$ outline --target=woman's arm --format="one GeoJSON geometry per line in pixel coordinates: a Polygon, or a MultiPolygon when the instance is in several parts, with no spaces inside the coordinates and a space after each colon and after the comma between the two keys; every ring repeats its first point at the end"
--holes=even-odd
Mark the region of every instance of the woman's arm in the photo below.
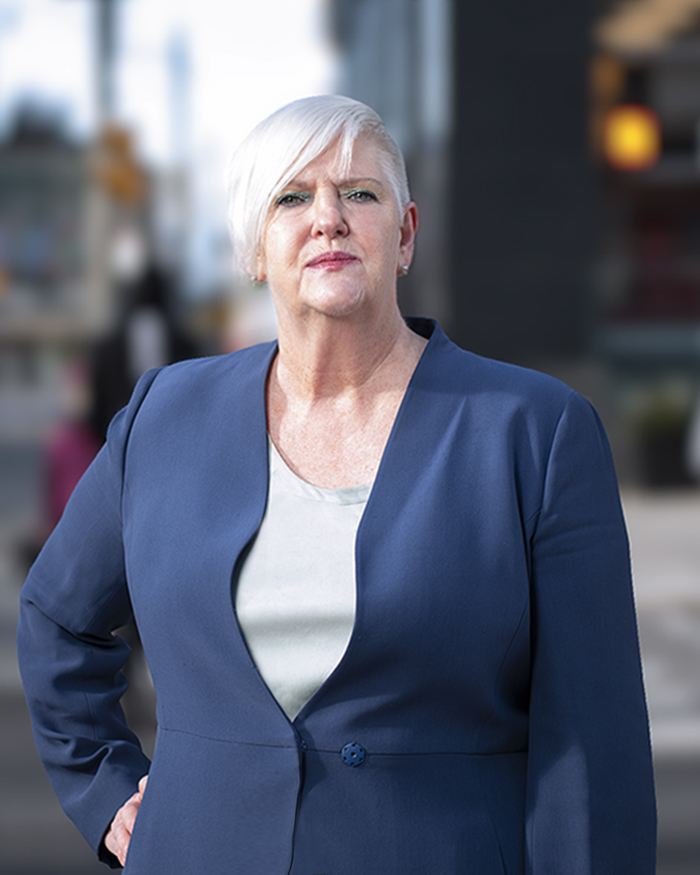
{"type": "Polygon", "coordinates": [[[121,670],[130,652],[125,642],[112,633],[131,618],[131,606],[127,589],[122,540],[121,499],[125,453],[132,424],[155,373],[143,377],[128,408],[115,417],[105,445],[76,488],[60,522],[35,563],[22,590],[18,636],[19,662],[38,750],[62,806],[93,848],[113,864],[117,862],[100,847],[103,838],[117,811],[133,793],[149,765],[136,737],[127,727],[119,701],[127,685],[121,670]]]}
{"type": "Polygon", "coordinates": [[[651,875],[655,870],[655,805],[647,714],[641,673],[627,539],[608,442],[595,412],[585,400],[573,393],[557,425],[549,457],[541,508],[531,542],[533,655],[528,776],[527,851],[531,875],[566,871],[567,875],[651,875]]]}

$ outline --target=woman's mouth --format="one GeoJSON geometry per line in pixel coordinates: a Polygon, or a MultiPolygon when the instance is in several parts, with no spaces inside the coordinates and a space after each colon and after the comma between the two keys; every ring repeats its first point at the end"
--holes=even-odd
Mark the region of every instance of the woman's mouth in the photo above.
{"type": "Polygon", "coordinates": [[[358,257],[342,251],[329,251],[321,254],[311,259],[305,266],[311,268],[334,270],[340,269],[348,264],[359,261],[358,257]]]}

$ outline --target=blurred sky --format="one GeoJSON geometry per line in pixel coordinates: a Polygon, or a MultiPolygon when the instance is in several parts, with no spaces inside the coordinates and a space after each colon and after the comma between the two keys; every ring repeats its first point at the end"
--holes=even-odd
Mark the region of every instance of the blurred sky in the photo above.
{"type": "MultiPolygon", "coordinates": [[[[255,123],[286,102],[301,96],[333,91],[336,57],[328,32],[325,0],[116,0],[115,116],[135,131],[137,151],[150,167],[167,169],[183,158],[193,171],[194,208],[199,226],[221,224],[223,181],[227,159],[234,147],[255,123]],[[177,75],[172,61],[174,45],[178,47],[188,74],[175,93],[188,98],[177,107],[173,97],[177,75]],[[214,213],[209,221],[201,214],[214,213]]],[[[96,0],[0,0],[0,128],[5,128],[18,101],[28,98],[60,108],[70,131],[82,139],[94,133],[96,116],[94,21],[96,0]]]]}
{"type": "MultiPolygon", "coordinates": [[[[116,92],[117,115],[138,127],[141,151],[153,162],[167,162],[172,157],[169,130],[168,46],[177,35],[185,40],[191,73],[191,130],[194,148],[234,144],[256,121],[294,97],[330,90],[333,79],[334,56],[326,30],[323,0],[227,0],[118,0],[116,37],[118,50],[116,92]]],[[[93,128],[95,118],[93,40],[94,4],[100,0],[0,0],[0,119],[5,124],[8,112],[21,96],[30,95],[62,104],[72,130],[85,134],[93,128]]]]}

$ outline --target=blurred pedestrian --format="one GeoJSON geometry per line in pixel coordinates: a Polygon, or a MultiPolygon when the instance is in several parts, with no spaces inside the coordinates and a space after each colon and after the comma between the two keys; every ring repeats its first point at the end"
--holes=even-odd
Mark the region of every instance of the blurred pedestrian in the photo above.
{"type": "Polygon", "coordinates": [[[95,347],[92,358],[93,404],[90,419],[97,434],[103,439],[112,418],[127,403],[140,376],[149,369],[189,358],[196,354],[196,348],[183,331],[175,316],[173,304],[174,294],[172,282],[166,272],[153,262],[145,262],[121,287],[123,302],[122,310],[115,326],[95,347]]]}
{"type": "MultiPolygon", "coordinates": [[[[170,276],[148,256],[148,248],[143,237],[127,227],[116,238],[112,262],[114,279],[122,298],[122,309],[114,328],[94,346],[91,363],[92,403],[89,415],[90,429],[102,444],[113,416],[127,404],[140,377],[148,370],[195,356],[196,348],[181,328],[174,310],[175,291],[170,276]]],[[[132,652],[124,671],[128,684],[128,690],[122,704],[127,714],[129,725],[146,727],[153,723],[151,690],[137,624],[131,619],[118,631],[132,652]]]]}
{"type": "Polygon", "coordinates": [[[134,875],[240,872],[249,875],[472,872],[481,875],[652,875],[655,857],[655,810],[647,718],[639,659],[626,535],[609,449],[598,418],[586,400],[552,378],[461,351],[430,319],[403,320],[396,304],[396,281],[412,264],[418,209],[410,199],[402,157],[375,112],[354,100],[327,96],[296,101],[260,124],[238,150],[231,168],[231,225],[238,258],[256,281],[268,281],[279,317],[279,342],[150,372],[141,380],[24,586],[19,637],[22,670],[39,749],[64,807],[102,858],[134,875]],[[124,647],[111,633],[135,613],[157,690],[159,727],[154,759],[150,764],[120,717],[124,647]]]}
{"type": "Polygon", "coordinates": [[[60,407],[58,417],[51,427],[41,449],[41,498],[39,519],[33,531],[17,545],[17,552],[20,563],[27,571],[35,560],[47,538],[56,526],[77,483],[97,454],[101,443],[89,423],[90,389],[87,364],[79,358],[69,360],[61,370],[59,387],[60,407]]]}
{"type": "Polygon", "coordinates": [[[79,360],[71,360],[66,366],[63,377],[62,392],[62,414],[51,430],[46,443],[44,456],[45,488],[44,539],[48,536],[57,524],[76,485],[100,449],[100,441],[88,422],[88,414],[91,404],[91,391],[86,363],[79,360]]]}

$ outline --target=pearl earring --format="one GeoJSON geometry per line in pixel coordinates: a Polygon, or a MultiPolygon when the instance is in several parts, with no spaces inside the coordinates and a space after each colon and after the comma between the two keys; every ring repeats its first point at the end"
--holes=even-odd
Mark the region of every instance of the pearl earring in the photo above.
{"type": "Polygon", "coordinates": [[[409,265],[402,265],[401,268],[401,275],[407,275],[409,271],[409,265]]]}

